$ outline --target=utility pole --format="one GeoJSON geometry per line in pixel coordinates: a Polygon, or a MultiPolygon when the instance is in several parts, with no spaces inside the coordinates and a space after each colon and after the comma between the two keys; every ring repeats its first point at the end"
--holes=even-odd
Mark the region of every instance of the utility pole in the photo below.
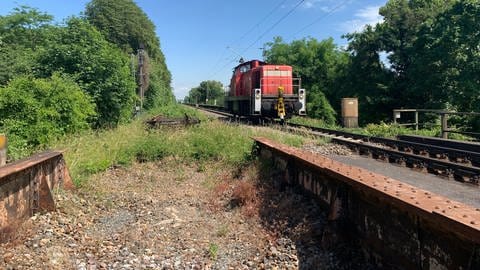
{"type": "Polygon", "coordinates": [[[144,80],[144,45],[142,44],[140,44],[138,51],[138,55],[139,75],[139,83],[138,81],[139,87],[140,106],[140,110],[143,111],[144,91],[144,84],[143,86],[144,80]]]}
{"type": "Polygon", "coordinates": [[[208,81],[206,81],[206,102],[204,103],[208,104],[208,81]]]}

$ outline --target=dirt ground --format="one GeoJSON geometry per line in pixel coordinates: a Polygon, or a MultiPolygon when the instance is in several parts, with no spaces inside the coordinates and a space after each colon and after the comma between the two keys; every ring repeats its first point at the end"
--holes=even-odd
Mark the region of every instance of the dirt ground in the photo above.
{"type": "Polygon", "coordinates": [[[72,192],[58,191],[56,195],[58,211],[34,216],[21,227],[17,236],[11,243],[0,245],[0,269],[352,269],[367,268],[361,255],[355,253],[355,245],[324,245],[334,233],[329,232],[324,216],[317,203],[294,189],[278,186],[274,176],[262,174],[258,163],[235,169],[219,164],[183,164],[173,159],[151,163],[140,163],[128,168],[114,168],[95,176],[85,185],[72,192]]]}

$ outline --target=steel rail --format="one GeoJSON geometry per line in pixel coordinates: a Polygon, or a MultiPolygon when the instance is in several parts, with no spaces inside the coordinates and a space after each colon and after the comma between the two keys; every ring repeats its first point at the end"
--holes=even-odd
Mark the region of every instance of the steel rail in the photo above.
{"type": "Polygon", "coordinates": [[[430,173],[454,179],[458,181],[478,185],[480,180],[480,168],[463,165],[451,162],[409,153],[357,142],[346,139],[338,138],[332,138],[332,142],[339,144],[345,145],[359,153],[361,155],[367,155],[374,158],[421,170],[425,170],[430,173]]]}
{"type": "Polygon", "coordinates": [[[397,138],[404,141],[427,144],[451,148],[467,151],[480,153],[480,143],[465,142],[461,141],[452,140],[437,138],[421,136],[407,135],[398,135],[397,138]]]}
{"type": "Polygon", "coordinates": [[[347,132],[307,126],[296,124],[288,124],[291,126],[307,129],[307,131],[314,131],[313,135],[331,137],[332,142],[345,145],[354,150],[360,154],[366,154],[375,158],[407,166],[450,178],[463,182],[479,185],[480,179],[480,153],[432,145],[423,144],[385,138],[375,137],[347,132]],[[383,145],[394,149],[390,149],[369,144],[374,143],[383,145]]]}
{"type": "Polygon", "coordinates": [[[360,154],[367,155],[377,159],[395,163],[449,178],[462,182],[476,185],[480,185],[480,153],[441,146],[384,138],[353,133],[292,123],[288,123],[288,128],[300,128],[305,129],[309,132],[313,132],[312,135],[332,138],[332,142],[345,145],[352,149],[360,154]],[[372,143],[382,145],[388,148],[371,145],[372,143]],[[345,139],[339,138],[344,137],[345,139]]]}

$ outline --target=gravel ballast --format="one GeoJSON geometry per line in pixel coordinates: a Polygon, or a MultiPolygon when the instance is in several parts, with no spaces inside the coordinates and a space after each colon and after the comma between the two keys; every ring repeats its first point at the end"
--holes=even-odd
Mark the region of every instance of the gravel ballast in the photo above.
{"type": "Polygon", "coordinates": [[[60,191],[55,194],[57,205],[56,212],[35,215],[22,225],[15,239],[9,243],[0,245],[0,269],[352,269],[368,268],[354,245],[325,245],[325,239],[334,238],[335,233],[329,231],[326,220],[316,201],[301,194],[298,190],[287,188],[280,191],[274,188],[269,177],[261,177],[258,171],[260,166],[252,164],[234,173],[217,165],[208,166],[183,165],[173,159],[151,163],[136,164],[128,168],[115,168],[95,176],[75,192],[60,191]],[[240,184],[253,187],[246,201],[236,201],[240,184]]]}

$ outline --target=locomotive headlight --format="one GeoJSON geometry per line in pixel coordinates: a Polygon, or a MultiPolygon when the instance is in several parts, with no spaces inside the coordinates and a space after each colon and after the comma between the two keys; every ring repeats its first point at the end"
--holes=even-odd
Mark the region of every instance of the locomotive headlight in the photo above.
{"type": "Polygon", "coordinates": [[[299,92],[299,99],[303,99],[304,97],[304,92],[302,88],[299,92]]]}
{"type": "Polygon", "coordinates": [[[258,89],[256,89],[255,94],[256,99],[260,99],[261,95],[260,94],[260,90],[258,89]]]}

